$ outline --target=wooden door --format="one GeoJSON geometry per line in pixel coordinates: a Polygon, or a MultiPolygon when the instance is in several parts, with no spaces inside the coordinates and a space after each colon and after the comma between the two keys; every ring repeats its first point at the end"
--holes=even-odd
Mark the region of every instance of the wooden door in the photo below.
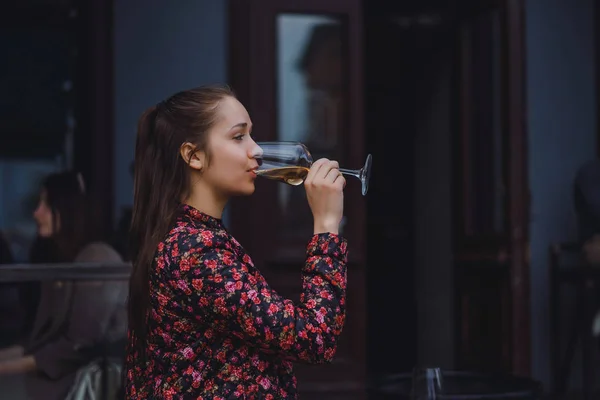
{"type": "MultiPolygon", "coordinates": [[[[294,140],[305,143],[315,158],[325,157],[338,160],[341,167],[360,168],[365,161],[362,92],[362,18],[359,0],[332,0],[325,2],[318,0],[230,0],[229,30],[230,40],[230,84],[248,110],[254,123],[253,133],[257,141],[294,140]]],[[[306,244],[312,235],[312,218],[302,186],[294,187],[271,181],[257,179],[255,194],[249,198],[234,199],[229,208],[230,226],[233,233],[250,253],[271,285],[282,294],[297,300],[301,288],[300,271],[305,259],[306,244]]],[[[365,199],[361,196],[359,180],[349,177],[345,193],[345,221],[342,234],[349,240],[348,305],[348,318],[334,365],[318,367],[297,365],[299,384],[304,393],[311,392],[318,382],[338,382],[337,386],[347,388],[362,385],[364,374],[364,323],[365,199]]]]}
{"type": "Polygon", "coordinates": [[[457,330],[458,344],[457,355],[459,368],[510,372],[529,375],[530,364],[528,232],[528,199],[524,89],[523,4],[521,0],[501,0],[488,3],[490,7],[479,7],[464,15],[459,31],[458,40],[459,55],[457,68],[460,97],[457,106],[458,127],[455,153],[456,199],[455,264],[458,319],[457,330]]]}

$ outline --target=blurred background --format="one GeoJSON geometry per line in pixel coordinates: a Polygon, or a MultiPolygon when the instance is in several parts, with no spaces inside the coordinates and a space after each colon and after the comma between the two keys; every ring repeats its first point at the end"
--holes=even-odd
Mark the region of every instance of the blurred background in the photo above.
{"type": "MultiPolygon", "coordinates": [[[[598,86],[600,23],[599,2],[592,0],[187,0],[22,0],[5,2],[0,11],[0,229],[6,242],[3,264],[32,264],[31,250],[36,238],[35,210],[45,176],[66,169],[80,172],[93,201],[91,207],[98,235],[126,257],[126,233],[132,198],[132,165],[137,120],[143,110],[179,90],[210,83],[228,83],[249,111],[257,140],[298,140],[306,144],[315,157],[336,158],[344,168],[361,168],[368,153],[374,155],[369,195],[361,197],[358,179],[347,180],[344,233],[350,244],[348,319],[335,363],[323,367],[298,366],[298,380],[305,399],[366,399],[368,387],[380,386],[370,395],[403,398],[380,382],[402,386],[402,377],[416,366],[435,366],[444,370],[520,378],[540,383],[547,398],[590,399],[600,396],[599,345],[593,326],[600,294],[596,234],[600,234],[600,194],[598,86]]],[[[254,197],[234,200],[226,209],[225,224],[249,252],[275,290],[296,299],[301,289],[299,274],[312,224],[303,189],[259,179],[254,197]]],[[[28,319],[20,287],[5,282],[3,343],[8,346],[24,332],[14,318],[28,319]]]]}

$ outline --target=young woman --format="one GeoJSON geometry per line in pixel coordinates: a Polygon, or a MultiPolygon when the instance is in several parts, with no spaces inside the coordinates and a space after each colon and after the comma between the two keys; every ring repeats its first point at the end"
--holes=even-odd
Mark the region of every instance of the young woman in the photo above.
{"type": "MultiPolygon", "coordinates": [[[[126,337],[125,323],[127,284],[112,281],[102,282],[57,282],[42,282],[39,303],[29,339],[22,345],[17,345],[0,350],[0,377],[2,381],[2,390],[8,392],[11,399],[34,399],[55,400],[64,399],[74,382],[77,371],[91,361],[92,350],[110,338],[126,337]]],[[[38,228],[38,237],[32,250],[32,261],[50,263],[121,262],[118,253],[104,242],[93,240],[94,235],[92,213],[87,204],[84,184],[80,174],[69,172],[49,175],[42,184],[39,205],[33,214],[38,228]]]]}
{"type": "Polygon", "coordinates": [[[251,136],[252,123],[246,109],[226,87],[201,87],[178,93],[144,112],[140,119],[136,145],[132,237],[133,270],[130,283],[129,315],[130,323],[125,382],[125,397],[131,399],[295,399],[298,395],[292,366],[294,362],[323,363],[332,361],[345,319],[347,242],[337,234],[343,211],[343,189],[346,183],[335,161],[320,159],[314,163],[304,184],[314,219],[314,236],[308,239],[306,262],[302,270],[303,295],[299,304],[283,298],[271,289],[246,252],[224,227],[221,218],[227,202],[232,196],[252,195],[261,151],[251,136]]]}

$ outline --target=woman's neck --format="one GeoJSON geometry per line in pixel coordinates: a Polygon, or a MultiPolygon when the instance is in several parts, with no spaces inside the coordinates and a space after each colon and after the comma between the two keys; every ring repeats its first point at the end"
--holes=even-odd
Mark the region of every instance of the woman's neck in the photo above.
{"type": "Polygon", "coordinates": [[[227,203],[227,199],[222,199],[213,192],[202,187],[195,187],[187,198],[182,201],[183,203],[191,206],[205,214],[218,219],[222,218],[223,211],[227,203]]]}

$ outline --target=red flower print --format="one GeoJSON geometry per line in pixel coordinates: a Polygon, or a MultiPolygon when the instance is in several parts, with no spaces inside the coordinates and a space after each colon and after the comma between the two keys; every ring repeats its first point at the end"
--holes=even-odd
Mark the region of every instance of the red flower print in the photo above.
{"type": "Polygon", "coordinates": [[[182,290],[186,295],[190,295],[192,292],[187,283],[185,280],[179,280],[178,282],[177,280],[177,285],[178,289],[182,290]]]}
{"type": "Polygon", "coordinates": [[[248,281],[250,285],[255,285],[259,282],[258,281],[254,275],[249,275],[248,277],[248,281]]]}
{"type": "Polygon", "coordinates": [[[148,317],[146,358],[142,359],[131,345],[136,340],[130,332],[125,366],[126,398],[141,400],[164,399],[225,399],[234,398],[279,400],[298,399],[297,381],[292,368],[292,362],[321,363],[332,360],[345,320],[346,257],[346,242],[339,235],[325,234],[312,235],[306,249],[306,260],[298,284],[302,289],[298,305],[275,292],[252,263],[251,258],[223,226],[222,222],[186,205],[179,207],[176,221],[165,238],[159,243],[149,278],[151,307],[148,317]]]}
{"type": "Polygon", "coordinates": [[[204,265],[209,268],[213,270],[217,268],[218,266],[218,260],[208,259],[204,261],[204,265]]]}
{"type": "Polygon", "coordinates": [[[257,376],[257,383],[259,383],[262,387],[263,389],[267,390],[271,387],[271,383],[268,378],[267,378],[263,376],[259,376],[258,378],[257,376]]]}
{"type": "Polygon", "coordinates": [[[182,257],[182,258],[179,265],[179,269],[184,272],[190,271],[191,261],[188,257],[182,257]]]}
{"type": "Polygon", "coordinates": [[[322,290],[320,293],[321,298],[325,299],[326,300],[330,300],[332,299],[332,295],[327,291],[326,290],[322,290]]]}
{"type": "Polygon", "coordinates": [[[286,313],[291,314],[293,314],[294,310],[294,307],[292,303],[289,302],[285,304],[285,309],[286,313]]]}
{"type": "Polygon", "coordinates": [[[201,237],[202,243],[206,246],[212,246],[212,242],[213,236],[212,232],[207,230],[203,230],[201,233],[201,237]]]}
{"type": "Polygon", "coordinates": [[[236,283],[232,281],[229,281],[225,283],[225,288],[227,292],[231,293],[235,291],[236,290],[235,287],[236,283]]]}
{"type": "Polygon", "coordinates": [[[201,279],[192,279],[192,284],[193,288],[197,291],[201,291],[203,287],[203,280],[201,279]]]}
{"type": "Polygon", "coordinates": [[[183,354],[186,359],[191,360],[195,358],[195,354],[192,348],[188,347],[187,347],[183,350],[183,354]]]}
{"type": "Polygon", "coordinates": [[[158,295],[157,298],[161,306],[165,306],[168,302],[168,298],[166,296],[162,295],[158,295]]]}
{"type": "Polygon", "coordinates": [[[235,259],[232,253],[225,253],[223,256],[222,261],[224,264],[230,266],[234,264],[235,259]]]}
{"type": "Polygon", "coordinates": [[[179,250],[177,244],[176,244],[172,247],[171,252],[171,257],[175,257],[174,258],[179,256],[179,250]]]}

